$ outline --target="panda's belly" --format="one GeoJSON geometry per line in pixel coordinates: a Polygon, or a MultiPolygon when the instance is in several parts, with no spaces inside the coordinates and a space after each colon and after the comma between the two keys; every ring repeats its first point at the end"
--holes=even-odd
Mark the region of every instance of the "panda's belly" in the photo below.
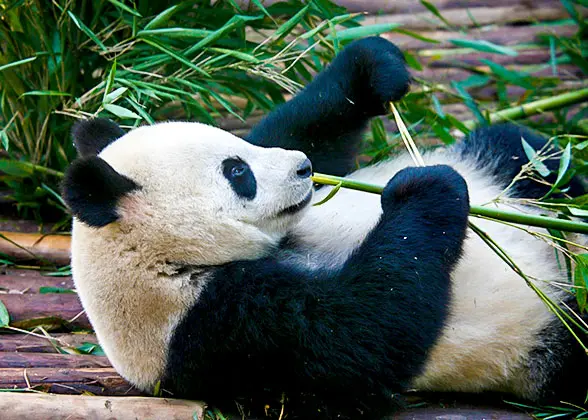
{"type": "MultiPolygon", "coordinates": [[[[423,374],[414,381],[414,386],[421,389],[443,391],[456,390],[473,392],[483,390],[506,390],[520,394],[528,383],[526,355],[537,345],[537,337],[549,324],[553,317],[536,293],[515,273],[471,230],[464,245],[464,255],[452,275],[452,287],[451,314],[436,346],[432,349],[423,374]]],[[[367,234],[376,224],[381,213],[380,199],[378,195],[341,189],[331,200],[320,206],[310,208],[293,233],[297,252],[290,252],[293,259],[312,268],[340,266],[361,243],[367,234]]],[[[562,281],[563,277],[557,266],[552,247],[522,231],[499,223],[472,218],[471,221],[488,233],[527,274],[540,280],[551,281],[562,281]]],[[[461,173],[467,181],[472,205],[487,204],[502,191],[490,177],[474,168],[470,162],[459,160],[447,152],[425,155],[426,164],[448,163],[461,173]]],[[[350,176],[356,180],[383,185],[399,170],[413,164],[408,156],[372,167],[361,169],[350,176]]],[[[557,293],[539,280],[538,285],[554,298],[557,293]]],[[[316,194],[315,203],[327,195],[331,188],[325,188],[316,194]]]]}

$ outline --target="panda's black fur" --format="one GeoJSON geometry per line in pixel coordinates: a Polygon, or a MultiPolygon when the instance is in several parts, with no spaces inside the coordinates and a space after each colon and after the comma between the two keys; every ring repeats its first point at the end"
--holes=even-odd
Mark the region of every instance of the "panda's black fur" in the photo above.
{"type": "Polygon", "coordinates": [[[276,390],[294,398],[301,392],[319,395],[334,405],[357,409],[365,404],[372,408],[390,403],[392,395],[405,389],[424,363],[428,349],[433,345],[446,317],[449,297],[449,277],[453,266],[459,257],[467,223],[468,207],[467,189],[461,177],[447,165],[427,168],[412,168],[402,171],[387,185],[382,198],[384,218],[339,272],[309,271],[288,265],[275,258],[230,263],[213,271],[214,276],[196,304],[178,327],[171,342],[166,384],[183,395],[213,400],[221,395],[245,395],[253,391],[260,392],[266,388],[276,390]],[[402,237],[417,236],[418,249],[405,246],[402,237]],[[426,281],[418,275],[419,271],[427,274],[426,281]]]}
{"type": "MultiPolygon", "coordinates": [[[[216,267],[180,267],[183,273],[194,271],[193,280],[198,283],[204,269],[208,277],[205,288],[172,333],[162,385],[175,396],[198,399],[222,406],[238,399],[260,415],[268,403],[273,413],[280,409],[279,401],[285,394],[290,418],[377,418],[397,404],[396,396],[410,387],[413,379],[423,371],[428,355],[446,325],[451,303],[451,274],[461,256],[468,220],[469,202],[467,185],[462,177],[448,165],[401,169],[386,185],[381,200],[383,215],[361,244],[340,267],[308,268],[283,256],[301,251],[295,237],[285,237],[272,255],[260,259],[230,262],[216,267]]],[[[354,171],[362,133],[371,118],[386,113],[387,102],[400,99],[408,90],[409,78],[400,50],[382,38],[370,38],[352,43],[297,96],[268,115],[250,133],[246,139],[254,145],[300,150],[310,158],[316,171],[340,176],[354,171]]],[[[119,135],[111,124],[95,121],[80,124],[74,133],[82,159],[73,163],[65,179],[64,196],[74,215],[89,226],[105,226],[117,218],[117,200],[139,186],[108,170],[101,170],[105,201],[84,193],[91,185],[81,185],[79,170],[92,175],[101,165],[84,164],[119,135]]],[[[512,124],[501,124],[478,129],[454,147],[455,153],[476,160],[498,184],[506,186],[528,160],[522,148],[521,137],[538,150],[546,141],[531,131],[512,124]]],[[[552,399],[580,389],[576,381],[586,369],[586,355],[556,318],[536,341],[542,344],[532,350],[530,371],[542,384],[540,398],[552,399]]],[[[546,187],[526,180],[516,184],[516,196],[538,198],[546,192],[546,187]]],[[[569,194],[583,194],[581,184],[571,181],[569,194]]],[[[556,171],[556,164],[547,161],[548,168],[556,171]]]]}

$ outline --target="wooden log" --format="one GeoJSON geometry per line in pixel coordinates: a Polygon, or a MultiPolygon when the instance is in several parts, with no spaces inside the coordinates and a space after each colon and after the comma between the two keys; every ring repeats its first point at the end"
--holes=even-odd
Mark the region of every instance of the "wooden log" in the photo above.
{"type": "Polygon", "coordinates": [[[0,274],[0,291],[7,293],[39,293],[40,287],[49,287],[65,289],[69,290],[74,289],[74,284],[71,276],[61,277],[49,276],[45,275],[41,272],[33,270],[9,270],[4,273],[0,274]]]}
{"type": "Polygon", "coordinates": [[[40,368],[8,368],[0,369],[0,389],[28,389],[29,387],[47,392],[62,394],[80,394],[86,391],[98,395],[141,395],[142,393],[127,382],[112,367],[90,368],[62,368],[42,367],[40,368]]]}
{"type": "MultiPolygon", "coordinates": [[[[549,3],[536,8],[518,4],[499,7],[480,7],[448,9],[443,12],[443,16],[454,28],[481,26],[493,24],[506,24],[543,22],[564,19],[568,17],[567,11],[560,5],[556,3],[549,3]]],[[[393,22],[400,24],[406,29],[413,30],[445,28],[445,24],[428,12],[384,15],[369,15],[363,21],[363,25],[368,25],[393,22]]]]}
{"type": "Polygon", "coordinates": [[[493,408],[467,408],[426,408],[403,411],[396,414],[388,418],[395,420],[412,420],[416,419],[423,420],[433,420],[442,419],[451,420],[474,419],[509,420],[525,420],[534,418],[527,414],[519,412],[516,412],[493,408]]]}
{"type": "MultiPolygon", "coordinates": [[[[471,71],[453,67],[447,67],[448,62],[441,65],[433,65],[426,67],[421,71],[414,71],[413,74],[422,79],[435,83],[448,83],[452,81],[459,81],[464,80],[474,73],[471,71]]],[[[581,70],[572,65],[558,65],[558,78],[568,80],[579,80],[582,75],[581,70]]],[[[532,72],[532,75],[538,77],[546,77],[552,75],[550,68],[546,67],[532,72]]],[[[529,72],[529,68],[525,66],[509,66],[510,70],[522,72],[529,72]]],[[[480,65],[478,68],[488,73],[488,68],[480,65]]],[[[484,98],[475,98],[479,100],[484,98]]]]}
{"type": "MultiPolygon", "coordinates": [[[[56,353],[56,350],[49,339],[39,337],[29,334],[3,334],[0,340],[0,352],[15,352],[38,353],[56,353]]],[[[93,334],[51,334],[51,336],[59,346],[76,348],[86,342],[98,344],[97,337],[93,334]]]]}
{"type": "Polygon", "coordinates": [[[9,368],[77,368],[97,368],[112,367],[106,356],[60,354],[38,353],[0,352],[0,369],[9,368]]]}
{"type": "Polygon", "coordinates": [[[70,260],[70,236],[66,235],[45,235],[4,231],[0,233],[3,237],[0,241],[0,252],[18,260],[47,260],[57,264],[64,265],[69,264],[70,260]]]}
{"type": "Polygon", "coordinates": [[[420,40],[409,36],[394,32],[383,34],[382,36],[398,45],[402,50],[417,50],[435,48],[456,48],[449,40],[456,39],[485,40],[499,45],[510,46],[536,42],[540,34],[550,33],[558,36],[569,37],[576,33],[578,29],[576,25],[560,25],[556,26],[538,25],[526,25],[522,26],[493,26],[481,28],[471,28],[466,35],[458,31],[442,30],[427,31],[423,30],[419,31],[419,35],[439,41],[439,45],[420,40]]]}
{"type": "Polygon", "coordinates": [[[60,324],[59,320],[63,321],[61,326],[67,326],[69,321],[76,318],[70,325],[85,328],[91,328],[90,324],[85,314],[79,314],[83,312],[82,306],[77,294],[7,294],[5,295],[0,295],[0,299],[5,305],[11,317],[11,325],[16,327],[27,328],[31,326],[25,322],[35,319],[48,318],[44,325],[49,325],[60,324]]]}
{"type": "Polygon", "coordinates": [[[538,48],[526,50],[518,50],[518,55],[514,57],[489,53],[483,53],[468,49],[451,50],[447,49],[421,50],[417,54],[423,66],[434,65],[439,65],[439,63],[457,63],[474,66],[485,66],[480,60],[485,59],[504,66],[519,65],[529,65],[548,64],[551,57],[548,49],[538,48]],[[450,51],[453,54],[437,54],[450,51]]]}
{"type": "Polygon", "coordinates": [[[33,418],[48,420],[61,420],[66,418],[70,420],[102,419],[117,420],[128,420],[132,419],[153,420],[167,419],[172,420],[204,420],[204,404],[199,402],[173,399],[146,397],[125,397],[70,396],[43,394],[26,394],[4,393],[0,395],[0,410],[3,414],[2,418],[6,420],[29,420],[33,418]]]}
{"type": "MultiPolygon", "coordinates": [[[[426,8],[419,2],[411,0],[336,0],[337,4],[344,7],[351,12],[386,13],[406,13],[425,12],[426,8]]],[[[486,6],[490,3],[486,0],[431,0],[430,3],[434,4],[438,10],[442,10],[456,8],[466,8],[486,6]]],[[[494,0],[491,4],[496,7],[501,6],[517,5],[538,7],[543,4],[553,4],[553,0],[535,0],[531,3],[526,0],[494,0]]],[[[241,0],[238,3],[244,6],[256,7],[250,1],[241,0]]],[[[263,5],[269,6],[281,0],[264,0],[263,5]]]]}

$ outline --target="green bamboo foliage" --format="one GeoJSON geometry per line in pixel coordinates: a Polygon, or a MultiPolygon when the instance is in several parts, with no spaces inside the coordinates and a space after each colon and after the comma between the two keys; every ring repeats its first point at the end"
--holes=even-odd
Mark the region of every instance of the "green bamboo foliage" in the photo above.
{"type": "Polygon", "coordinates": [[[231,115],[242,120],[256,110],[268,111],[284,100],[285,94],[297,91],[334,53],[333,43],[324,38],[330,25],[355,26],[354,17],[327,0],[314,0],[307,5],[297,0],[262,9],[252,6],[245,9],[233,0],[210,1],[200,0],[182,2],[162,1],[114,1],[110,0],[68,1],[17,0],[0,3],[0,141],[4,150],[4,159],[0,160],[1,182],[10,190],[15,201],[21,208],[33,210],[35,215],[48,205],[65,214],[63,204],[55,198],[61,172],[76,154],[69,138],[69,129],[76,118],[103,116],[116,120],[123,126],[131,127],[160,120],[181,118],[215,124],[219,117],[231,115]]]}

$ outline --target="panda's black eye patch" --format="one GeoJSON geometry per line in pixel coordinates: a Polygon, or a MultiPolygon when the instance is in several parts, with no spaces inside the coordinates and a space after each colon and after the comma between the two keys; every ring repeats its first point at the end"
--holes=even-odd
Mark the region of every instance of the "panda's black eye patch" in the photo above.
{"type": "Polygon", "coordinates": [[[240,197],[246,199],[251,200],[255,197],[257,188],[255,176],[247,163],[238,157],[225,159],[222,163],[222,168],[223,174],[230,184],[235,193],[240,197]]]}

